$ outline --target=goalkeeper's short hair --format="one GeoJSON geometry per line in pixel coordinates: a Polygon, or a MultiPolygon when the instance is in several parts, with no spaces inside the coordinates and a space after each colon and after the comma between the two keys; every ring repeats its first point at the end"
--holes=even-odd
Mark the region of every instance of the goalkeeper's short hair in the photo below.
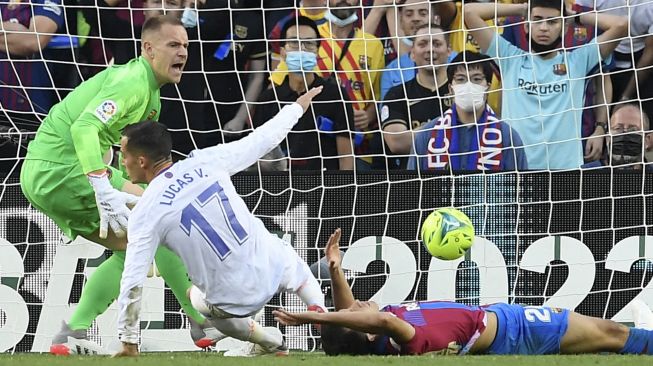
{"type": "Polygon", "coordinates": [[[184,27],[183,23],[177,17],[167,14],[169,15],[159,15],[151,17],[145,20],[142,27],[141,34],[142,37],[146,35],[146,33],[152,32],[159,31],[163,25],[171,25],[184,27]]]}
{"type": "Polygon", "coordinates": [[[172,144],[172,138],[166,126],[161,123],[150,121],[144,121],[126,126],[122,131],[122,135],[127,138],[126,148],[131,152],[140,153],[155,161],[162,159],[166,159],[171,156],[172,144]]]}

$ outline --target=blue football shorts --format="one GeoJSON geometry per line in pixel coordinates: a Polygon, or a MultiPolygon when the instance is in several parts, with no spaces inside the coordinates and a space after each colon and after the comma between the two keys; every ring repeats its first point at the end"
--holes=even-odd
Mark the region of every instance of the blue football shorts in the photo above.
{"type": "Polygon", "coordinates": [[[485,310],[495,313],[497,317],[497,334],[492,344],[488,350],[489,354],[537,355],[544,354],[559,354],[561,340],[568,328],[569,310],[549,307],[529,306],[502,304],[489,305],[485,310]]]}

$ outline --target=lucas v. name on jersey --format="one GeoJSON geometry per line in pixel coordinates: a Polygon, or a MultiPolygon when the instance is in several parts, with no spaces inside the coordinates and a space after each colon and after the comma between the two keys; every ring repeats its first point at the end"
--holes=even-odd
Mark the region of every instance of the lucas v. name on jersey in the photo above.
{"type": "MultiPolygon", "coordinates": [[[[181,176],[181,178],[177,178],[174,183],[170,184],[166,190],[162,194],[162,199],[158,204],[167,205],[171,206],[177,194],[183,190],[187,186],[191,184],[196,181],[196,178],[205,178],[209,175],[205,175],[201,168],[193,169],[193,172],[186,173],[181,176]],[[192,176],[196,174],[196,177],[192,176]]],[[[173,179],[173,176],[171,172],[164,172],[163,174],[165,178],[173,179]]]]}

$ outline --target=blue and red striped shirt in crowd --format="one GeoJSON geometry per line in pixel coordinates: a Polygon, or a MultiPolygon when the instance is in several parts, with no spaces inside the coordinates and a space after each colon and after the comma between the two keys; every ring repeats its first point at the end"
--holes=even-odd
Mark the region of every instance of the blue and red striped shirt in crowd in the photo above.
{"type": "MultiPolygon", "coordinates": [[[[47,113],[54,102],[54,93],[51,79],[49,75],[41,52],[28,56],[9,55],[4,52],[0,52],[0,103],[4,109],[13,111],[47,113]]],[[[60,30],[64,22],[64,10],[61,4],[61,0],[34,0],[22,2],[14,0],[8,1],[0,1],[0,10],[3,22],[11,22],[18,23],[28,28],[33,17],[44,16],[54,21],[60,30]]]]}
{"type": "Polygon", "coordinates": [[[269,50],[274,58],[279,59],[280,49],[282,45],[282,35],[281,33],[284,27],[288,22],[293,21],[299,16],[303,16],[307,17],[315,22],[317,26],[321,25],[327,21],[324,17],[325,12],[318,15],[313,15],[307,14],[304,8],[300,8],[292,11],[287,15],[279,20],[268,34],[269,50]]]}

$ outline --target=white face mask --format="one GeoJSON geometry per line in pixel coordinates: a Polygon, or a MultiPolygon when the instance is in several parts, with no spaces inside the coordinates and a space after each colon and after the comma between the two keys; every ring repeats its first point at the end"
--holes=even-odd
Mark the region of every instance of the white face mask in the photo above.
{"type": "Polygon", "coordinates": [[[454,85],[452,87],[455,97],[454,99],[456,106],[466,112],[472,112],[485,104],[485,97],[484,92],[486,91],[486,87],[468,81],[467,83],[454,85]]]}
{"type": "Polygon", "coordinates": [[[183,12],[181,20],[185,28],[192,28],[197,26],[198,20],[198,13],[196,9],[192,8],[186,7],[183,12]]]}
{"type": "Polygon", "coordinates": [[[348,17],[344,19],[341,19],[332,14],[330,10],[327,10],[325,14],[325,19],[333,23],[337,26],[340,27],[344,27],[353,23],[357,21],[358,20],[358,16],[356,12],[354,12],[348,17]]]}
{"type": "Polygon", "coordinates": [[[414,43],[413,41],[413,37],[402,37],[400,38],[403,44],[404,43],[407,47],[412,47],[414,43]]]}

